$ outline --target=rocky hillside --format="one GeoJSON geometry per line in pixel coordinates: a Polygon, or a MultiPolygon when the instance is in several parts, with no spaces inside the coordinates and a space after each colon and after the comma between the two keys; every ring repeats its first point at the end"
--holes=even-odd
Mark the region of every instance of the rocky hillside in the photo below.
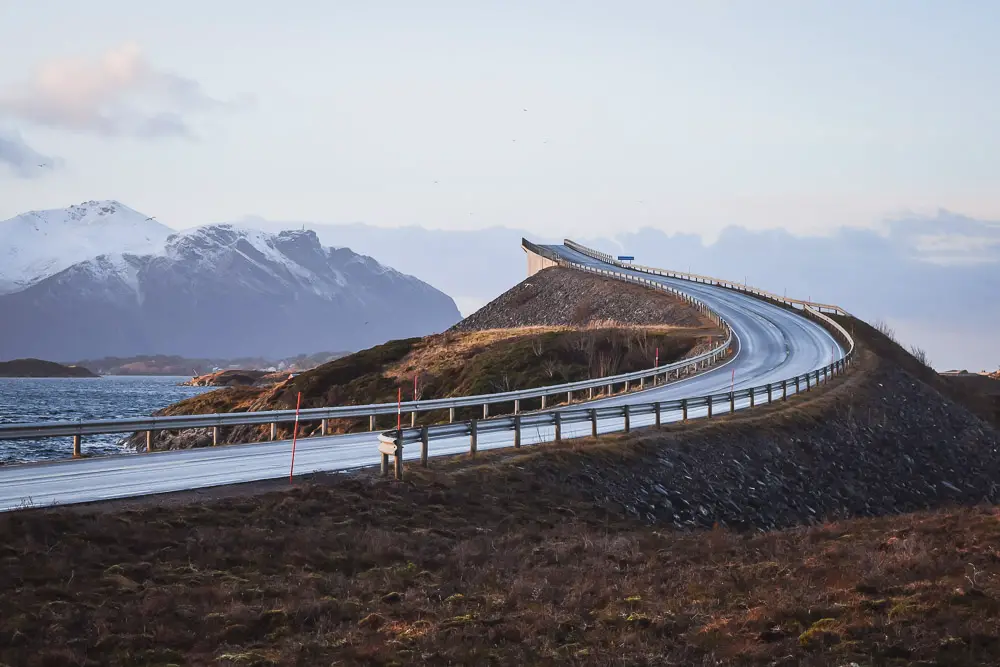
{"type": "Polygon", "coordinates": [[[187,386],[210,387],[235,387],[258,386],[270,386],[286,380],[290,377],[290,372],[271,372],[255,370],[224,370],[197,376],[184,383],[187,386]]]}
{"type": "Polygon", "coordinates": [[[313,232],[289,231],[271,234],[219,224],[175,235],[166,240],[164,250],[156,254],[107,254],[81,262],[15,293],[0,295],[0,310],[7,318],[0,330],[0,348],[9,355],[75,359],[157,353],[197,357],[262,356],[276,358],[331,349],[359,349],[391,339],[443,331],[461,318],[453,299],[417,279],[398,272],[350,250],[323,247],[313,232]]]}
{"type": "Polygon", "coordinates": [[[666,293],[656,292],[640,286],[612,280],[562,267],[551,267],[540,272],[511,289],[453,327],[454,331],[470,331],[531,326],[585,326],[597,323],[628,325],[662,325],[666,323],[681,327],[713,327],[709,320],[682,300],[666,293]]]}
{"type": "Polygon", "coordinates": [[[730,417],[604,439],[603,448],[566,448],[558,457],[540,453],[531,468],[541,483],[585,489],[589,497],[601,504],[610,503],[643,520],[683,528],[726,526],[741,529],[766,529],[854,516],[873,516],[953,505],[1000,501],[1000,433],[946,393],[936,374],[864,322],[846,318],[843,322],[861,342],[859,363],[846,377],[835,381],[827,391],[796,397],[787,404],[730,417]]]}

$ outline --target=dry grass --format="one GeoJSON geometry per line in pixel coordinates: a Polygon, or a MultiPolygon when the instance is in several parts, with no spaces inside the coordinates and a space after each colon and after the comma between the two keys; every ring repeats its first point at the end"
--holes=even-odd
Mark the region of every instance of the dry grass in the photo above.
{"type": "Polygon", "coordinates": [[[495,329],[466,332],[447,332],[426,337],[420,340],[406,357],[386,368],[382,376],[402,382],[412,382],[413,374],[432,372],[439,375],[454,372],[476,355],[497,343],[538,337],[547,334],[554,334],[578,331],[589,331],[605,336],[608,330],[619,330],[627,334],[634,334],[643,331],[650,335],[688,339],[706,338],[720,333],[718,329],[710,327],[632,326],[609,321],[591,322],[585,327],[551,326],[524,327],[511,329],[495,329]]]}
{"type": "Polygon", "coordinates": [[[760,534],[656,531],[605,512],[571,490],[541,487],[515,456],[469,467],[454,461],[442,471],[415,473],[406,485],[337,478],[262,497],[91,514],[30,512],[0,517],[0,590],[0,661],[13,665],[220,664],[224,665],[403,664],[774,664],[901,664],[920,659],[948,665],[979,665],[1000,662],[1000,512],[994,508],[958,509],[760,534]]]}

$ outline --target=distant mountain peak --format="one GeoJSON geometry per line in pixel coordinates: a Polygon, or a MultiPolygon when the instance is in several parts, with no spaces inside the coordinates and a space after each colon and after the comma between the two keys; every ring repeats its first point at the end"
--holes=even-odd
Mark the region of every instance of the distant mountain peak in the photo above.
{"type": "Polygon", "coordinates": [[[115,200],[92,200],[64,208],[31,211],[0,223],[0,294],[24,289],[77,263],[108,253],[128,253],[140,255],[161,252],[173,230],[157,221],[115,200]]]}

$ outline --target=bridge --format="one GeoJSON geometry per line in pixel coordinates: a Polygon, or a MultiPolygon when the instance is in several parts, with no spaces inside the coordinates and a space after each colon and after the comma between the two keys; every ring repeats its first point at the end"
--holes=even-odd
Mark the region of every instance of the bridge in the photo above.
{"type": "MultiPolygon", "coordinates": [[[[300,420],[321,422],[323,435],[298,441],[294,471],[298,474],[349,470],[373,465],[379,452],[385,474],[391,466],[402,477],[405,460],[427,465],[428,458],[489,449],[532,445],[564,439],[624,431],[665,422],[702,418],[752,407],[806,391],[844,371],[853,357],[854,340],[828,313],[847,314],[837,306],[787,298],[726,280],[626,263],[568,240],[562,245],[539,245],[523,240],[530,274],[550,266],[561,266],[672,293],[684,299],[713,319],[728,335],[722,343],[701,355],[644,371],[529,390],[446,399],[303,410],[300,420]],[[368,416],[374,429],[375,416],[403,411],[413,423],[417,413],[448,408],[452,423],[387,432],[326,435],[328,419],[368,416]],[[455,408],[482,405],[483,419],[454,423],[455,408]],[[542,398],[543,411],[521,414],[520,400],[542,398]],[[513,404],[515,414],[490,418],[490,405],[513,404]],[[545,402],[552,396],[568,404],[552,408],[545,402]]],[[[76,454],[84,437],[96,434],[211,428],[216,435],[221,427],[245,424],[272,424],[272,442],[12,465],[0,468],[0,510],[96,501],[287,477],[291,442],[274,440],[275,424],[293,421],[294,411],[262,412],[0,425],[0,439],[72,437],[76,454]]]]}

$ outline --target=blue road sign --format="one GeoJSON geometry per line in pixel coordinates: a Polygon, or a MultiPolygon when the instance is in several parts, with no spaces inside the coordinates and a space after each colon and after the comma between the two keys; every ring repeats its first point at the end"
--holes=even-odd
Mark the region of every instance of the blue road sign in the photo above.
{"type": "Polygon", "coordinates": [[[618,256],[617,260],[622,261],[634,261],[634,256],[618,256]]]}

